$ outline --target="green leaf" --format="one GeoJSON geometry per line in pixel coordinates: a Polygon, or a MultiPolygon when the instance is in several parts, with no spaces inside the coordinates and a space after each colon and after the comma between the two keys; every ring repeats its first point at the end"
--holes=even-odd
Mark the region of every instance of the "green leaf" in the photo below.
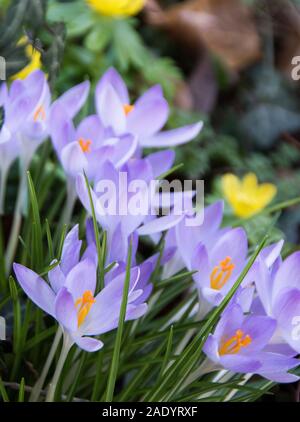
{"type": "MultiPolygon", "coordinates": [[[[98,275],[97,280],[97,291],[100,291],[104,286],[104,279],[102,275],[100,278],[100,266],[102,262],[103,264],[103,253],[105,254],[105,250],[104,252],[102,252],[100,241],[100,237],[99,234],[98,225],[95,212],[95,206],[92,198],[91,189],[86,175],[84,172],[84,175],[86,186],[88,193],[92,215],[93,225],[96,243],[98,262],[98,267],[97,271],[98,275]]],[[[102,272],[104,271],[102,267],[102,272]]]]}
{"type": "Polygon", "coordinates": [[[115,386],[118,370],[122,337],[124,324],[126,315],[130,280],[131,265],[132,259],[132,239],[130,239],[128,254],[127,258],[126,273],[123,291],[123,295],[122,300],[120,312],[118,326],[113,354],[106,393],[105,401],[110,403],[113,399],[115,386]]]}
{"type": "Polygon", "coordinates": [[[18,402],[24,402],[25,390],[25,380],[23,376],[20,383],[18,398],[18,402]]]}

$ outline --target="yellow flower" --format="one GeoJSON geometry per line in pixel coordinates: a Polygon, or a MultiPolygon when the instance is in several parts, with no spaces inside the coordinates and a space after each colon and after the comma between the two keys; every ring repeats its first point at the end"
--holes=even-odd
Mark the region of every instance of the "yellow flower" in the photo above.
{"type": "Polygon", "coordinates": [[[275,185],[268,183],[258,184],[256,175],[252,173],[248,173],[241,181],[234,174],[227,174],[222,177],[222,188],[225,197],[233,209],[235,215],[241,218],[247,218],[252,216],[264,209],[272,200],[277,193],[277,189],[275,185]]]}
{"type": "Polygon", "coordinates": [[[99,13],[109,16],[132,16],[137,14],[143,7],[146,1],[147,0],[86,0],[87,3],[95,10],[99,13]]]}
{"type": "MultiPolygon", "coordinates": [[[[32,45],[28,44],[30,45],[26,45],[25,49],[25,53],[27,57],[30,61],[28,65],[24,67],[21,71],[12,76],[12,79],[25,79],[29,74],[35,70],[40,69],[42,65],[41,60],[41,53],[35,49],[34,49],[32,45]]],[[[21,45],[26,44],[27,40],[26,37],[22,37],[18,44],[21,45]]]]}

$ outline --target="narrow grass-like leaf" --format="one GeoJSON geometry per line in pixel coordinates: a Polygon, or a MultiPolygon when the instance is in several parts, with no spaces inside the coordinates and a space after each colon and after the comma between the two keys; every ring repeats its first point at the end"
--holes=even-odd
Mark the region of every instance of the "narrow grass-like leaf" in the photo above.
{"type": "Polygon", "coordinates": [[[179,163],[157,177],[157,180],[162,180],[164,179],[183,167],[184,167],[184,165],[183,163],[179,163]]]}
{"type": "Polygon", "coordinates": [[[265,237],[260,244],[250,259],[235,283],[220,305],[214,310],[209,318],[189,345],[178,357],[166,372],[164,377],[161,381],[159,385],[157,384],[152,391],[152,393],[147,396],[147,401],[168,401],[180,387],[191,372],[202,350],[202,348],[210,332],[212,332],[220,316],[232,298],[253,264],[258,255],[266,243],[267,237],[265,237]]]}
{"type": "Polygon", "coordinates": [[[34,254],[33,254],[35,262],[35,266],[40,269],[42,265],[43,259],[43,252],[42,231],[40,217],[39,208],[36,193],[31,176],[28,170],[27,174],[29,197],[31,205],[33,220],[33,229],[34,249],[33,247],[34,254]]]}
{"type": "Polygon", "coordinates": [[[21,348],[22,340],[22,328],[21,313],[21,309],[18,294],[18,290],[14,279],[11,275],[9,278],[9,283],[10,293],[13,303],[13,349],[15,356],[11,374],[11,381],[15,378],[19,365],[21,358],[22,352],[21,348]]]}
{"type": "Polygon", "coordinates": [[[24,402],[25,390],[25,379],[22,377],[20,384],[18,396],[18,402],[24,402]]]}
{"type": "Polygon", "coordinates": [[[10,401],[4,385],[2,379],[0,375],[0,393],[4,402],[8,402],[10,401]]]}
{"type": "Polygon", "coordinates": [[[98,262],[97,275],[98,273],[97,282],[97,290],[95,291],[99,292],[103,287],[100,284],[104,284],[104,280],[102,283],[102,276],[100,279],[100,264],[102,261],[102,255],[100,239],[98,227],[98,225],[95,212],[95,207],[92,198],[90,185],[86,175],[84,171],[84,176],[89,198],[92,215],[93,225],[96,243],[98,262]]]}
{"type": "Polygon", "coordinates": [[[106,402],[111,402],[113,399],[116,380],[117,376],[119,361],[120,353],[120,349],[122,338],[123,330],[126,314],[128,298],[130,279],[131,266],[132,254],[132,239],[130,239],[127,260],[125,281],[124,283],[123,294],[120,312],[118,326],[112,360],[109,376],[105,399],[106,402]]]}
{"type": "Polygon", "coordinates": [[[51,232],[48,219],[46,218],[45,222],[45,226],[47,238],[48,246],[48,251],[50,260],[51,262],[54,258],[53,240],[52,239],[51,232]]]}

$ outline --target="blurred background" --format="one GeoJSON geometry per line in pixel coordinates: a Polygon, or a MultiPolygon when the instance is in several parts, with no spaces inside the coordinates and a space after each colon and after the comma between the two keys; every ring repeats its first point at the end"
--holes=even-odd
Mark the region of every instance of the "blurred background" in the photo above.
{"type": "MultiPolygon", "coordinates": [[[[8,80],[24,76],[34,68],[40,67],[47,73],[55,97],[71,86],[88,78],[94,86],[102,74],[110,65],[116,67],[125,79],[134,100],[149,86],[160,83],[171,106],[170,128],[203,119],[206,126],[197,140],[176,149],[177,162],[185,164],[176,175],[181,178],[205,179],[206,198],[208,202],[224,196],[221,186],[221,176],[229,172],[241,177],[250,172],[255,173],[260,182],[271,182],[277,186],[276,202],[284,201],[300,195],[300,81],[292,79],[297,62],[292,62],[300,53],[300,1],[284,0],[146,0],[76,0],[68,1],[48,0],[0,0],[0,55],[6,58],[8,80]]],[[[276,227],[272,229],[272,239],[279,239],[282,231],[293,249],[298,247],[300,232],[300,209],[296,205],[283,212],[276,227]]],[[[260,214],[255,218],[242,221],[254,245],[271,224],[271,216],[260,214]]],[[[86,114],[93,111],[92,97],[82,113],[86,114]]],[[[229,223],[233,212],[226,204],[226,213],[229,223]]],[[[13,186],[9,195],[14,196],[13,186]]]]}

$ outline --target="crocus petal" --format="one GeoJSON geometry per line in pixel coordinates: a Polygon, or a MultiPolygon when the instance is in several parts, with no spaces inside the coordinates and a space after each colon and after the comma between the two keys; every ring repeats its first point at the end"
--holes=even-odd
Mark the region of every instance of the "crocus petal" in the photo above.
{"type": "Polygon", "coordinates": [[[73,87],[64,93],[57,101],[63,108],[69,117],[69,118],[73,119],[75,116],[85,103],[88,96],[90,85],[89,81],[85,81],[73,87]]]}
{"type": "Polygon", "coordinates": [[[77,223],[67,235],[64,241],[62,252],[61,262],[60,267],[64,274],[67,275],[74,266],[79,262],[80,252],[82,242],[79,238],[79,226],[77,223]]]}
{"type": "Polygon", "coordinates": [[[293,383],[298,381],[299,380],[299,376],[285,372],[264,372],[258,371],[259,374],[265,378],[278,383],[293,383]]]}
{"type": "Polygon", "coordinates": [[[95,352],[101,349],[104,345],[105,344],[101,341],[90,337],[73,337],[74,340],[77,345],[82,349],[88,352],[95,352]]]}
{"type": "Polygon", "coordinates": [[[254,373],[258,371],[261,366],[261,363],[254,357],[243,356],[238,354],[231,354],[233,355],[227,354],[229,355],[224,355],[220,357],[220,362],[223,367],[230,370],[234,372],[243,373],[254,373]]]}
{"type": "Polygon", "coordinates": [[[163,93],[162,88],[160,85],[157,85],[153,86],[143,93],[136,102],[135,105],[138,106],[142,105],[143,103],[147,103],[154,100],[154,99],[158,99],[163,98],[163,93]]]}
{"type": "Polygon", "coordinates": [[[217,363],[219,362],[218,343],[217,339],[213,336],[215,335],[210,334],[207,339],[203,347],[203,351],[213,362],[217,363]]]}
{"type": "Polygon", "coordinates": [[[102,122],[105,127],[111,127],[116,135],[120,135],[124,133],[126,128],[126,117],[122,102],[113,88],[109,83],[104,88],[101,94],[97,99],[97,108],[98,114],[102,122]]]}
{"type": "Polygon", "coordinates": [[[79,140],[81,138],[85,140],[90,140],[91,142],[92,150],[99,147],[104,136],[104,129],[98,116],[96,115],[91,115],[84,118],[80,123],[76,131],[76,140],[79,140]]]}
{"type": "Polygon", "coordinates": [[[198,272],[193,275],[193,280],[194,279],[196,283],[198,288],[209,287],[209,277],[211,270],[208,254],[206,247],[200,242],[196,247],[190,263],[187,268],[192,271],[196,270],[198,272]]]}
{"type": "Polygon", "coordinates": [[[45,281],[40,277],[36,273],[20,264],[15,263],[13,266],[16,277],[18,281],[22,288],[30,299],[38,306],[47,313],[54,316],[54,310],[55,294],[45,281]]]}
{"type": "MultiPolygon", "coordinates": [[[[88,190],[86,184],[86,182],[83,174],[79,174],[76,178],[76,190],[79,198],[82,203],[86,209],[90,214],[92,214],[90,201],[88,190]]],[[[90,191],[93,203],[95,208],[97,220],[99,224],[106,228],[105,210],[103,208],[101,213],[96,212],[100,209],[101,204],[98,200],[96,195],[92,188],[90,188],[90,191]]]]}
{"type": "Polygon", "coordinates": [[[150,154],[147,156],[147,160],[151,162],[150,163],[152,167],[153,175],[155,178],[162,175],[164,173],[171,168],[174,162],[175,158],[175,152],[172,150],[164,150],[166,151],[161,151],[150,154]]]}
{"type": "Polygon", "coordinates": [[[117,144],[117,146],[111,159],[111,160],[117,169],[118,168],[125,164],[133,155],[135,153],[138,143],[138,138],[130,135],[126,135],[126,136],[121,137],[117,144]]]}
{"type": "Polygon", "coordinates": [[[224,297],[224,295],[219,291],[211,288],[205,287],[201,290],[202,297],[213,306],[217,306],[220,305],[224,297]]]}
{"type": "Polygon", "coordinates": [[[274,263],[280,254],[281,251],[284,243],[284,240],[280,240],[280,241],[270,245],[264,248],[259,255],[265,262],[267,267],[270,268],[274,263]]]}
{"type": "Polygon", "coordinates": [[[56,319],[60,322],[62,326],[71,332],[77,331],[78,322],[77,318],[77,314],[73,298],[71,293],[67,289],[63,287],[59,292],[56,298],[55,305],[55,315],[56,319]]]}
{"type": "Polygon", "coordinates": [[[109,84],[112,86],[118,95],[121,101],[124,105],[130,103],[128,92],[126,85],[118,72],[113,68],[109,68],[102,77],[98,83],[96,87],[95,96],[96,94],[96,107],[98,107],[97,103],[102,94],[104,88],[109,84]]]}
{"type": "Polygon", "coordinates": [[[300,290],[296,289],[289,289],[281,294],[276,301],[274,305],[273,311],[276,318],[281,331],[281,334],[291,347],[299,353],[300,353],[300,290]]]}
{"type": "Polygon", "coordinates": [[[236,304],[232,304],[227,307],[223,313],[219,322],[216,327],[214,334],[219,341],[223,336],[225,336],[229,333],[234,333],[238,329],[240,329],[243,322],[244,317],[242,308],[236,304]]]}
{"type": "Polygon", "coordinates": [[[202,226],[188,226],[188,216],[176,226],[176,236],[178,248],[182,258],[187,266],[189,267],[193,255],[194,255],[196,246],[200,242],[206,245],[212,244],[212,247],[216,242],[216,236],[213,234],[219,229],[223,216],[223,208],[224,206],[223,201],[219,201],[209,206],[204,209],[204,220],[202,226]]]}
{"type": "Polygon", "coordinates": [[[147,138],[158,132],[165,124],[167,120],[168,116],[169,109],[167,101],[163,98],[155,98],[151,100],[146,102],[137,103],[134,108],[127,117],[127,129],[129,133],[132,133],[140,137],[147,138]]]}
{"type": "Polygon", "coordinates": [[[91,291],[93,295],[96,287],[96,270],[95,263],[92,261],[87,259],[78,263],[69,273],[67,276],[65,284],[66,288],[72,293],[74,301],[82,297],[83,293],[86,291],[91,291]]]}
{"type": "Polygon", "coordinates": [[[167,230],[175,226],[183,219],[184,215],[185,214],[181,215],[169,215],[158,218],[140,227],[136,232],[140,235],[148,235],[167,230]]]}
{"type": "Polygon", "coordinates": [[[273,299],[274,301],[281,290],[294,287],[300,289],[300,252],[295,252],[285,259],[278,270],[274,280],[273,293],[273,299]]]}
{"type": "Polygon", "coordinates": [[[59,157],[60,157],[61,152],[66,145],[75,140],[75,129],[72,121],[70,120],[62,106],[58,103],[52,106],[50,114],[50,133],[53,145],[59,157]]]}
{"type": "MultiPolygon", "coordinates": [[[[65,276],[62,270],[61,269],[60,265],[56,265],[53,269],[48,272],[48,278],[51,286],[54,292],[56,293],[64,286],[65,282],[65,276]]],[[[53,264],[58,261],[56,260],[54,260],[51,264],[53,264]]]]}
{"type": "Polygon", "coordinates": [[[169,147],[178,145],[186,143],[190,141],[196,137],[200,132],[203,126],[203,122],[200,122],[195,124],[177,129],[166,131],[159,133],[147,138],[141,138],[140,142],[143,147],[169,147]]]}
{"type": "Polygon", "coordinates": [[[275,330],[277,325],[275,320],[269,317],[263,316],[250,316],[246,318],[241,328],[243,332],[251,337],[251,343],[245,348],[245,352],[250,353],[251,351],[256,352],[264,348],[271,338],[275,330]]]}
{"type": "Polygon", "coordinates": [[[61,158],[62,164],[66,172],[73,177],[76,177],[77,174],[87,170],[88,168],[88,162],[86,157],[77,141],[69,143],[67,146],[65,146],[61,152],[61,158]]]}

